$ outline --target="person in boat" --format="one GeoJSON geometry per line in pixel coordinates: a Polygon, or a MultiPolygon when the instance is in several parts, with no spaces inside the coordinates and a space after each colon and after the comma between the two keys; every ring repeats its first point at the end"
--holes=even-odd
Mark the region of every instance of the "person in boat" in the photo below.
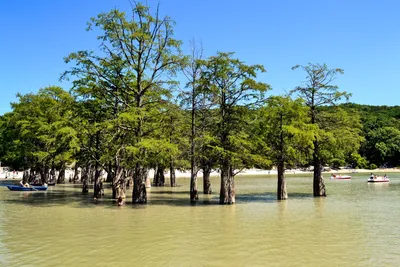
{"type": "Polygon", "coordinates": [[[23,187],[30,187],[29,183],[26,182],[24,185],[23,181],[20,181],[20,185],[23,187]]]}
{"type": "Polygon", "coordinates": [[[384,178],[386,180],[388,178],[386,174],[385,173],[384,178]]]}
{"type": "Polygon", "coordinates": [[[375,176],[372,172],[370,175],[370,179],[374,179],[375,177],[375,176]]]}

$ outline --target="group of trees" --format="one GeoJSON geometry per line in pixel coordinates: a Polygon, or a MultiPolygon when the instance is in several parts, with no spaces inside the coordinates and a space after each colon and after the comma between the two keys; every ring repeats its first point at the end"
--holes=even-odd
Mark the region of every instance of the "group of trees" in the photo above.
{"type": "Polygon", "coordinates": [[[43,182],[48,181],[48,174],[58,172],[58,181],[63,182],[66,168],[73,166],[76,178],[78,168],[82,170],[83,192],[88,192],[89,179],[93,178],[95,198],[103,196],[101,172],[105,170],[113,191],[113,198],[126,197],[126,183],[133,180],[132,203],[147,203],[146,184],[149,169],[155,169],[153,186],[163,186],[165,182],[164,171],[169,168],[171,186],[176,186],[175,169],[191,169],[190,199],[193,203],[198,199],[197,172],[203,172],[204,195],[212,192],[209,176],[212,169],[219,169],[221,177],[220,204],[235,204],[235,191],[234,176],[244,168],[270,168],[277,165],[278,173],[277,199],[287,199],[285,169],[314,165],[313,196],[326,196],[326,191],[321,172],[324,165],[353,164],[354,167],[369,164],[368,160],[379,164],[395,159],[400,150],[398,120],[389,115],[387,120],[394,126],[387,126],[376,117],[365,119],[358,105],[336,105],[340,100],[350,97],[346,92],[340,92],[333,82],[338,75],[344,72],[340,69],[330,69],[324,64],[310,64],[293,68],[303,70],[306,75],[305,81],[288,95],[266,97],[265,92],[271,89],[268,84],[258,81],[257,75],[265,71],[263,65],[247,65],[229,53],[218,52],[215,56],[203,58],[201,48],[192,43],[192,54],[184,55],[181,51],[182,42],[173,37],[173,21],[168,17],[160,17],[158,10],[153,14],[148,6],[136,3],[128,16],[118,10],[102,13],[90,20],[89,29],[96,28],[102,33],[98,38],[100,51],[79,51],[66,56],[65,61],[74,65],[62,75],[62,79],[73,79],[73,87],[68,92],[59,87],[42,88],[37,94],[18,95],[19,101],[12,104],[13,111],[0,117],[0,157],[2,162],[17,169],[30,169],[32,173],[40,175],[43,182]],[[183,87],[175,77],[186,77],[186,83],[183,87]]]}

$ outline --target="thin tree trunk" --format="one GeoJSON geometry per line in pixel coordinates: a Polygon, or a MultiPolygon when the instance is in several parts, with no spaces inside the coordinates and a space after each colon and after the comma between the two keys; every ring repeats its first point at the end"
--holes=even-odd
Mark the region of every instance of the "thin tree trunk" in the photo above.
{"type": "Polygon", "coordinates": [[[110,182],[111,183],[113,182],[113,178],[114,174],[112,168],[112,164],[113,163],[109,162],[107,170],[107,175],[106,182],[110,182]]]}
{"type": "Polygon", "coordinates": [[[86,165],[88,166],[84,167],[81,179],[82,181],[82,194],[86,194],[89,193],[89,172],[91,168],[91,166],[90,165],[86,165]]]}
{"type": "Polygon", "coordinates": [[[102,185],[101,176],[100,178],[101,171],[99,167],[99,165],[96,161],[95,175],[94,180],[94,188],[93,186],[94,192],[94,198],[101,198],[102,196],[102,185]]]}
{"type": "Polygon", "coordinates": [[[197,180],[197,173],[192,167],[191,172],[191,177],[190,194],[190,201],[192,202],[196,202],[196,200],[198,200],[197,180]]]}
{"type": "Polygon", "coordinates": [[[285,169],[285,157],[284,148],[285,144],[284,140],[283,121],[283,112],[281,112],[280,115],[280,136],[279,151],[280,153],[278,165],[278,177],[277,196],[278,200],[284,200],[288,197],[286,188],[285,169]]]}
{"type": "Polygon", "coordinates": [[[73,183],[75,184],[79,179],[79,170],[78,165],[79,164],[75,163],[74,170],[73,183]]]}
{"type": "Polygon", "coordinates": [[[43,166],[43,167],[40,172],[41,178],[41,183],[44,184],[44,183],[48,183],[48,174],[49,170],[48,170],[47,166],[43,166]]]}
{"type": "Polygon", "coordinates": [[[176,176],[175,169],[172,162],[170,164],[170,186],[172,187],[176,187],[177,185],[176,180],[176,176]]]}
{"type": "Polygon", "coordinates": [[[211,166],[208,164],[203,164],[202,168],[203,170],[203,193],[206,194],[212,194],[212,190],[210,178],[211,170],[211,166]]]}

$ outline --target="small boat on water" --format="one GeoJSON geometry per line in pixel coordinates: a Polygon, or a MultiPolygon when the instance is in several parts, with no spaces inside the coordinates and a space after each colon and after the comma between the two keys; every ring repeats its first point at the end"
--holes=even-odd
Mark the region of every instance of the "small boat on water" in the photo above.
{"type": "MultiPolygon", "coordinates": [[[[45,186],[41,183],[32,183],[34,184],[29,184],[32,186],[45,186]]],[[[48,183],[47,186],[55,186],[56,183],[54,182],[50,183],[48,183]]]]}
{"type": "Polygon", "coordinates": [[[19,185],[7,185],[7,188],[12,191],[43,191],[47,190],[47,186],[32,186],[26,187],[19,185]]]}
{"type": "Polygon", "coordinates": [[[381,183],[390,182],[390,180],[387,175],[383,176],[380,176],[372,175],[368,178],[367,182],[372,183],[381,183]]]}
{"type": "Polygon", "coordinates": [[[351,178],[351,176],[347,175],[340,175],[332,174],[330,178],[330,179],[345,180],[350,180],[351,178]]]}

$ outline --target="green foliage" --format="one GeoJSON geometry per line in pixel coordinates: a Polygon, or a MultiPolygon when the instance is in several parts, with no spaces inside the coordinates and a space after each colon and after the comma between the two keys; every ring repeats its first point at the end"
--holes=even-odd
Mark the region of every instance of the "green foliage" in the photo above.
{"type": "Polygon", "coordinates": [[[285,164],[291,166],[302,165],[308,162],[311,154],[312,154],[313,142],[316,129],[315,125],[310,124],[310,121],[307,115],[308,109],[304,105],[302,99],[293,100],[288,97],[270,97],[267,101],[266,106],[260,109],[259,114],[259,118],[257,122],[257,128],[254,132],[261,140],[261,145],[258,146],[259,152],[271,160],[276,165],[280,162],[285,162],[285,164]]]}
{"type": "Polygon", "coordinates": [[[252,155],[252,147],[253,143],[248,141],[249,133],[248,121],[250,108],[259,105],[264,98],[264,92],[270,88],[268,84],[256,81],[257,73],[266,71],[261,65],[247,65],[237,59],[232,58],[233,53],[223,53],[219,52],[216,56],[213,56],[206,60],[200,61],[204,68],[202,72],[200,80],[201,92],[209,96],[215,109],[214,123],[212,133],[216,138],[213,143],[209,146],[213,150],[212,154],[218,154],[221,161],[229,162],[230,166],[236,169],[253,166],[257,158],[252,155]]]}
{"type": "Polygon", "coordinates": [[[18,94],[19,102],[12,103],[13,112],[3,117],[2,132],[2,137],[6,142],[6,147],[3,152],[2,158],[5,163],[16,168],[23,168],[39,166],[46,166],[63,165],[72,161],[73,156],[80,148],[78,144],[77,133],[73,126],[73,120],[71,110],[73,103],[73,99],[70,94],[59,87],[54,86],[41,89],[37,94],[28,94],[24,95],[18,94]]]}
{"type": "Polygon", "coordinates": [[[361,144],[364,140],[362,136],[362,125],[360,121],[360,117],[358,113],[353,111],[346,111],[338,107],[333,107],[324,111],[320,111],[317,121],[319,128],[317,135],[318,140],[320,140],[320,145],[321,149],[320,153],[323,164],[339,164],[344,165],[349,155],[358,151],[361,144]]]}
{"type": "Polygon", "coordinates": [[[359,168],[363,169],[368,167],[369,164],[366,158],[362,157],[360,154],[356,153],[351,153],[350,157],[349,157],[348,161],[350,164],[352,168],[359,168]]]}
{"type": "Polygon", "coordinates": [[[374,170],[372,169],[377,169],[377,165],[376,165],[373,163],[372,162],[369,166],[369,169],[374,170]]]}

